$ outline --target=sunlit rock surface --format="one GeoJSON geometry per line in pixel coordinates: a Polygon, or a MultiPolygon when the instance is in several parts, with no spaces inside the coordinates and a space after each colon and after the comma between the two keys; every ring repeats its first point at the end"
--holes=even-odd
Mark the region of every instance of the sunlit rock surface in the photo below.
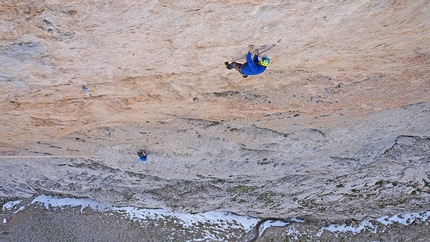
{"type": "Polygon", "coordinates": [[[167,208],[183,212],[200,212],[219,210],[259,217],[299,217],[317,219],[357,219],[429,210],[430,195],[430,4],[428,0],[406,1],[246,1],[60,1],[19,1],[8,0],[0,2],[0,93],[1,97],[0,136],[0,197],[32,197],[37,194],[59,194],[88,198],[117,205],[132,205],[153,208],[167,208]],[[237,71],[224,69],[224,61],[243,61],[249,44],[254,44],[272,59],[266,73],[244,79],[237,71]],[[145,148],[149,154],[147,163],[139,162],[136,152],[145,148]]]}

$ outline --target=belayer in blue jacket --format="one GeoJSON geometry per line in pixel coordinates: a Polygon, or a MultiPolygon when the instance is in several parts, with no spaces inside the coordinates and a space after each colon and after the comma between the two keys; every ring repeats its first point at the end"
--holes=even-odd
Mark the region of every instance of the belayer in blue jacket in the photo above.
{"type": "Polygon", "coordinates": [[[242,64],[235,62],[230,63],[226,62],[224,63],[227,69],[233,69],[233,68],[237,70],[242,74],[244,78],[248,77],[248,75],[255,75],[263,73],[266,69],[270,62],[270,59],[265,55],[259,60],[258,54],[259,54],[257,49],[256,51],[253,59],[251,58],[254,47],[253,45],[249,45],[249,51],[247,54],[246,59],[246,63],[242,64]]]}

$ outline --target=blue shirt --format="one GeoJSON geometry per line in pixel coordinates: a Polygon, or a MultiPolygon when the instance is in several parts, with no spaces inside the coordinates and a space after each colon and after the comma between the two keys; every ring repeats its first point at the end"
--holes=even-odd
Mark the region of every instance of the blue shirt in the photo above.
{"type": "Polygon", "coordinates": [[[246,59],[247,63],[242,67],[242,71],[244,75],[255,75],[263,73],[266,69],[266,67],[259,64],[258,56],[256,55],[254,55],[253,61],[251,58],[251,54],[249,51],[246,57],[246,59]]]}

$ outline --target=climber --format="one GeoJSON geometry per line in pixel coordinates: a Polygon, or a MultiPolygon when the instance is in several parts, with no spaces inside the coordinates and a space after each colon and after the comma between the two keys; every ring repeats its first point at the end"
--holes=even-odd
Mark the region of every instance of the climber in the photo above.
{"type": "Polygon", "coordinates": [[[265,54],[259,61],[258,54],[259,54],[258,49],[255,52],[255,54],[253,60],[252,60],[251,56],[254,49],[254,45],[249,45],[249,51],[247,54],[246,59],[246,63],[242,64],[235,62],[230,63],[226,62],[224,63],[227,69],[231,69],[235,68],[237,70],[242,74],[245,79],[249,76],[247,75],[255,75],[263,73],[266,69],[270,62],[270,60],[265,54]]]}

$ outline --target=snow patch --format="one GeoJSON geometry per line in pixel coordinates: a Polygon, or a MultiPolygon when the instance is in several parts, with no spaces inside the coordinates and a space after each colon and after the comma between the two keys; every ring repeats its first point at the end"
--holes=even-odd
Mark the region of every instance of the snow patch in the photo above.
{"type": "Polygon", "coordinates": [[[165,219],[170,219],[174,223],[180,224],[184,227],[188,227],[190,228],[194,226],[198,223],[202,224],[207,223],[217,224],[221,227],[225,229],[230,228],[241,228],[247,230],[251,229],[258,223],[258,219],[250,217],[237,215],[229,212],[216,211],[212,211],[204,213],[196,214],[181,213],[163,209],[145,209],[133,207],[111,207],[111,209],[118,212],[128,216],[131,220],[156,220],[160,218],[165,219]]]}
{"type": "MultiPolygon", "coordinates": [[[[60,198],[44,195],[40,195],[33,200],[30,204],[38,204],[42,205],[47,209],[63,209],[66,207],[81,207],[80,211],[83,212],[85,208],[90,208],[93,210],[103,212],[114,211],[120,213],[129,218],[140,223],[144,223],[150,221],[158,221],[159,218],[179,225],[192,231],[196,227],[203,227],[202,238],[195,238],[196,241],[219,240],[218,233],[227,231],[231,229],[242,229],[249,232],[257,223],[259,219],[235,214],[229,212],[217,211],[213,211],[197,214],[180,213],[164,209],[147,209],[128,206],[126,207],[117,207],[99,202],[89,199],[65,198],[60,198]]],[[[25,209],[23,207],[18,211],[25,209]]]]}
{"type": "Polygon", "coordinates": [[[304,223],[305,221],[294,217],[292,219],[291,217],[291,222],[304,223]]]}
{"type": "Polygon", "coordinates": [[[324,227],[320,229],[320,231],[315,235],[319,237],[320,237],[324,231],[324,230],[329,231],[334,233],[343,232],[351,232],[354,234],[360,233],[364,230],[368,230],[374,232],[372,233],[376,233],[376,229],[371,222],[370,222],[366,220],[360,223],[358,227],[350,226],[344,225],[346,224],[341,225],[335,224],[329,225],[328,227],[324,227]]]}
{"type": "Polygon", "coordinates": [[[377,221],[387,226],[395,223],[399,223],[405,225],[409,225],[413,223],[416,219],[421,219],[419,220],[426,221],[430,216],[430,211],[422,213],[412,213],[401,215],[396,215],[391,217],[387,216],[383,216],[383,217],[377,219],[377,221]]]}
{"type": "Polygon", "coordinates": [[[20,201],[22,200],[18,200],[16,201],[10,201],[4,204],[2,208],[3,211],[9,210],[13,208],[16,205],[22,202],[20,201]]]}
{"type": "Polygon", "coordinates": [[[278,220],[268,220],[266,221],[260,225],[259,230],[259,237],[261,237],[261,236],[267,228],[274,227],[283,227],[288,225],[289,223],[278,220]]]}
{"type": "MultiPolygon", "coordinates": [[[[430,217],[430,211],[419,213],[410,213],[399,215],[395,215],[390,217],[388,216],[384,216],[376,219],[376,221],[384,225],[384,226],[388,226],[393,224],[398,223],[402,224],[406,226],[412,224],[415,220],[419,219],[424,222],[430,217]]],[[[360,233],[365,230],[371,231],[373,233],[377,233],[377,226],[375,227],[370,220],[363,220],[357,227],[351,226],[335,224],[330,225],[326,227],[320,229],[316,236],[320,237],[325,230],[335,233],[340,233],[351,232],[354,234],[360,233]]],[[[381,228],[384,229],[386,228],[381,228]]]]}
{"type": "Polygon", "coordinates": [[[25,206],[21,206],[18,210],[14,212],[14,214],[20,212],[18,211],[23,211],[25,208],[25,206]]]}
{"type": "Polygon", "coordinates": [[[41,195],[37,197],[29,204],[34,204],[38,203],[44,205],[46,209],[49,209],[50,207],[63,209],[63,208],[67,206],[72,207],[81,207],[81,213],[87,207],[92,209],[96,211],[100,211],[101,212],[109,210],[111,206],[89,199],[64,198],[60,198],[49,196],[43,195],[41,195]]]}

